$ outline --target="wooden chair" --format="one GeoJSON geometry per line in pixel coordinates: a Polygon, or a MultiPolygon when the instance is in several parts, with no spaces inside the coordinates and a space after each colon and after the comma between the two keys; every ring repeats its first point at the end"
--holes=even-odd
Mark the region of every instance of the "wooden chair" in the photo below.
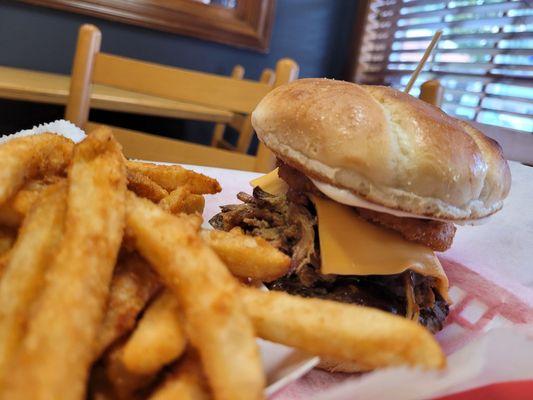
{"type": "MultiPolygon", "coordinates": [[[[98,125],[88,122],[91,84],[96,83],[177,101],[186,102],[230,111],[237,116],[233,119],[241,121],[240,132],[250,132],[249,138],[242,139],[240,148],[244,148],[252,136],[251,123],[249,126],[249,116],[261,98],[276,86],[289,82],[297,78],[298,72],[298,65],[292,59],[281,59],[276,63],[274,83],[260,82],[221,76],[155,64],[117,56],[100,52],[101,33],[94,25],[84,25],[80,28],[71,77],[69,100],[66,109],[65,118],[88,131],[98,125]]],[[[114,134],[121,144],[127,157],[149,160],[186,163],[265,172],[274,166],[274,159],[270,151],[260,143],[256,156],[185,142],[125,129],[113,127],[114,134]]]]}
{"type": "MultiPolygon", "coordinates": [[[[213,146],[236,151],[243,153],[247,152],[251,143],[253,135],[253,128],[251,124],[251,115],[236,115],[230,126],[236,129],[238,133],[237,145],[235,146],[228,142],[224,138],[224,133],[227,125],[223,123],[217,123],[214,129],[211,144],[213,146]]],[[[268,68],[263,70],[259,81],[270,85],[274,84],[275,73],[272,69],[268,68]]],[[[244,75],[244,68],[237,64],[233,69],[231,77],[235,79],[242,79],[244,75]]]]}

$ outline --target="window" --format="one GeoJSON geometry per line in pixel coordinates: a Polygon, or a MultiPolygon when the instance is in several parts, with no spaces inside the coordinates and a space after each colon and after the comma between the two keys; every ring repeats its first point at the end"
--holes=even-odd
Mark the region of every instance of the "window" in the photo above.
{"type": "Polygon", "coordinates": [[[384,84],[403,90],[436,29],[443,29],[443,34],[437,48],[419,76],[410,94],[418,96],[420,84],[429,79],[439,79],[444,89],[443,109],[449,114],[487,124],[516,129],[533,133],[533,1],[519,0],[440,0],[369,0],[367,17],[361,40],[358,59],[353,78],[357,83],[384,84]]]}

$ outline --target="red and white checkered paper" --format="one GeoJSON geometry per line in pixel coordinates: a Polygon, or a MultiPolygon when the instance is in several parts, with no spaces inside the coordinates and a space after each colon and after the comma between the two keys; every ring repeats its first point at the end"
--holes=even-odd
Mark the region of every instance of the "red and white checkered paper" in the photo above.
{"type": "Polygon", "coordinates": [[[441,258],[442,263],[450,281],[450,293],[453,303],[445,328],[436,336],[448,356],[448,366],[444,372],[426,372],[414,369],[393,368],[360,375],[334,374],[314,370],[298,381],[291,384],[272,397],[276,400],[314,399],[318,400],[333,399],[337,400],[360,399],[418,399],[439,398],[446,395],[445,400],[474,399],[533,399],[533,291],[488,271],[494,281],[460,264],[441,258]],[[472,388],[479,388],[474,391],[464,391],[472,388]]]}

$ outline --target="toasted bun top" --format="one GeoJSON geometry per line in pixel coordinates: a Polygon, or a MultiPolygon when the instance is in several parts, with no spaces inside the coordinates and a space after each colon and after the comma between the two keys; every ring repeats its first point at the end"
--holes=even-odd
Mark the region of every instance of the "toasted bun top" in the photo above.
{"type": "Polygon", "coordinates": [[[278,87],[264,97],[252,114],[252,124],[260,139],[281,159],[312,178],[346,189],[373,203],[423,216],[455,220],[480,218],[498,211],[509,191],[511,178],[509,168],[497,143],[467,123],[448,116],[439,109],[411,96],[387,87],[377,86],[364,86],[346,82],[324,79],[303,79],[278,87]]]}

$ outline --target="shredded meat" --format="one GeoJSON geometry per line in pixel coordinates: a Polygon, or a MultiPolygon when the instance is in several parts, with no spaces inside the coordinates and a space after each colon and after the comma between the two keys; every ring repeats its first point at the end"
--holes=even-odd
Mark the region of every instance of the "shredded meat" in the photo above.
{"type": "Polygon", "coordinates": [[[237,196],[244,204],[223,206],[220,213],[216,215],[209,221],[214,228],[227,231],[237,226],[241,228],[245,233],[262,237],[293,259],[290,274],[266,285],[273,290],[281,290],[289,293],[306,297],[316,297],[378,308],[392,313],[416,319],[433,332],[440,330],[448,312],[448,306],[437,291],[434,279],[409,271],[395,275],[348,276],[324,275],[320,273],[320,259],[318,234],[315,211],[311,203],[300,198],[294,203],[292,194],[273,196],[256,186],[252,196],[240,192],[237,196]]]}
{"type": "Polygon", "coordinates": [[[214,228],[228,231],[237,226],[243,229],[245,233],[262,237],[275,247],[291,257],[291,271],[298,271],[306,265],[318,265],[317,247],[315,237],[315,231],[316,219],[305,206],[289,201],[286,196],[274,196],[264,191],[259,187],[255,187],[252,196],[242,192],[236,196],[245,204],[224,206],[220,208],[222,212],[214,216],[209,222],[214,228]]]}
{"type": "MultiPolygon", "coordinates": [[[[436,289],[433,279],[411,271],[407,271],[401,274],[383,276],[379,275],[361,276],[336,276],[329,279],[322,279],[323,275],[314,280],[313,286],[305,286],[299,276],[293,273],[266,285],[272,290],[279,290],[304,297],[313,297],[360,305],[377,308],[395,314],[417,320],[422,325],[426,326],[431,332],[435,333],[441,330],[449,311],[449,306],[436,289]],[[408,300],[405,289],[405,275],[413,279],[413,288],[418,316],[408,314],[408,300]]],[[[308,274],[312,269],[306,269],[308,274]]]]}
{"type": "MultiPolygon", "coordinates": [[[[408,240],[425,245],[436,251],[444,251],[450,248],[457,228],[451,223],[425,219],[398,217],[388,214],[362,208],[354,207],[360,216],[366,220],[398,232],[408,240]]],[[[311,193],[322,196],[311,180],[297,170],[278,160],[279,176],[288,183],[290,189],[288,194],[293,201],[297,199],[302,202],[303,193],[311,193]]]]}

